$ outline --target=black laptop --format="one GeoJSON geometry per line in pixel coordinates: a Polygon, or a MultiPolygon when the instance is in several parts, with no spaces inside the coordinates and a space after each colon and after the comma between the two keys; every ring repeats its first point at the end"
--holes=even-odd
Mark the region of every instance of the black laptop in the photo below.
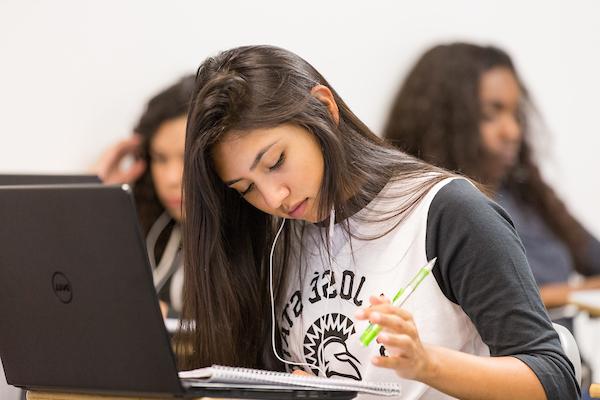
{"type": "Polygon", "coordinates": [[[78,185],[38,185],[34,186],[0,186],[0,354],[8,384],[27,389],[81,393],[97,393],[173,397],[215,397],[273,399],[309,398],[348,399],[355,397],[356,392],[304,389],[219,386],[189,387],[185,381],[179,379],[168,333],[161,315],[146,251],[138,225],[133,201],[128,186],[78,185]]]}
{"type": "Polygon", "coordinates": [[[85,184],[102,183],[98,176],[94,175],[77,174],[65,175],[39,174],[0,174],[0,186],[15,185],[55,184],[85,184]]]}

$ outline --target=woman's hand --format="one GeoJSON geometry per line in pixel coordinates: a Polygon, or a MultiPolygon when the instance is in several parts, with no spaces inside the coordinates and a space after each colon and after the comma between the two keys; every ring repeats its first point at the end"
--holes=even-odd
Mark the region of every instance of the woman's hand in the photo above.
{"type": "Polygon", "coordinates": [[[139,149],[141,138],[139,135],[134,135],[129,138],[120,141],[108,148],[90,170],[98,176],[103,183],[110,184],[132,183],[142,175],[146,167],[145,162],[140,159],[136,159],[126,170],[121,167],[122,161],[128,156],[132,156],[135,158],[139,149]]]}
{"type": "Polygon", "coordinates": [[[169,305],[165,302],[161,300],[159,300],[159,304],[161,312],[163,319],[167,319],[168,317],[169,305]]]}
{"type": "Polygon", "coordinates": [[[314,376],[314,375],[303,370],[297,369],[292,372],[293,375],[302,376],[314,376]]]}
{"type": "Polygon", "coordinates": [[[383,328],[376,341],[385,347],[387,356],[377,356],[372,359],[373,364],[380,367],[394,369],[398,375],[404,378],[422,381],[433,372],[434,366],[432,358],[423,344],[420,340],[416,326],[410,313],[398,307],[393,306],[389,300],[383,297],[370,296],[371,306],[356,313],[356,318],[360,320],[368,320],[372,323],[379,324],[383,328]]]}
{"type": "Polygon", "coordinates": [[[525,363],[514,357],[509,356],[499,357],[482,357],[434,345],[424,345],[420,340],[417,329],[410,313],[390,304],[390,300],[371,296],[371,306],[356,313],[357,319],[368,320],[381,326],[382,331],[377,338],[377,342],[385,346],[388,357],[375,356],[372,360],[374,365],[395,370],[398,375],[404,378],[419,381],[453,397],[464,399],[543,399],[547,397],[539,380],[534,373],[525,363]],[[505,382],[512,382],[508,386],[505,382]]]}

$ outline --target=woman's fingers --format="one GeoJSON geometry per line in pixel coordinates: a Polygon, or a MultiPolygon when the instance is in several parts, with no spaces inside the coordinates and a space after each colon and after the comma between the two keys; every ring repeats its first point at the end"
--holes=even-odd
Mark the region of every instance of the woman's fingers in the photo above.
{"type": "Polygon", "coordinates": [[[292,372],[293,375],[304,376],[314,376],[314,375],[303,370],[297,369],[292,372]]]}
{"type": "Polygon", "coordinates": [[[372,358],[372,363],[379,367],[388,368],[396,370],[403,370],[407,368],[411,362],[411,358],[405,358],[400,356],[390,357],[381,356],[377,356],[372,358]]]}
{"type": "Polygon", "coordinates": [[[409,357],[414,351],[414,340],[411,336],[404,334],[398,334],[382,333],[378,336],[377,341],[378,343],[384,345],[389,355],[394,356],[409,357]]]}
{"type": "Polygon", "coordinates": [[[378,296],[370,296],[369,299],[371,305],[388,304],[392,303],[391,302],[388,298],[382,295],[378,296]]]}
{"type": "Polygon", "coordinates": [[[399,376],[410,379],[420,376],[427,366],[429,358],[419,336],[417,328],[411,313],[392,304],[388,299],[376,297],[370,297],[371,306],[360,310],[356,314],[357,318],[379,325],[382,329],[376,340],[380,344],[385,348],[385,356],[377,356],[372,359],[372,363],[376,366],[395,370],[399,376]]]}
{"type": "Polygon", "coordinates": [[[365,309],[360,309],[356,314],[357,318],[362,319],[367,319],[371,320],[370,315],[373,313],[389,314],[393,314],[398,316],[406,320],[413,321],[412,314],[405,310],[395,306],[389,303],[382,303],[373,305],[365,309]]]}
{"type": "Polygon", "coordinates": [[[390,303],[389,299],[382,295],[378,296],[371,296],[370,295],[369,300],[371,304],[372,305],[365,309],[359,309],[355,312],[355,316],[359,319],[368,319],[369,310],[374,306],[379,305],[386,304],[390,304],[390,303]]]}
{"type": "Polygon", "coordinates": [[[143,160],[137,159],[141,141],[141,136],[137,135],[121,140],[109,148],[105,152],[91,169],[95,173],[98,175],[103,182],[108,184],[127,183],[131,183],[141,176],[144,171],[146,166],[143,160]],[[135,161],[127,168],[121,170],[121,163],[128,156],[133,157],[135,161]]]}
{"type": "Polygon", "coordinates": [[[422,374],[430,362],[428,355],[420,339],[417,328],[411,313],[394,305],[387,299],[380,297],[372,296],[370,300],[371,304],[368,308],[357,310],[356,319],[367,320],[372,323],[379,325],[382,329],[376,340],[385,350],[385,356],[379,356],[372,358],[372,363],[379,367],[393,369],[399,376],[410,379],[414,379],[422,374]]]}
{"type": "Polygon", "coordinates": [[[377,339],[378,343],[384,346],[386,356],[377,356],[372,358],[372,363],[379,367],[394,369],[398,375],[404,378],[411,379],[417,379],[431,366],[431,360],[429,355],[418,336],[412,337],[405,334],[396,334],[384,332],[379,335],[377,339]]]}
{"type": "Polygon", "coordinates": [[[129,168],[121,171],[120,175],[120,182],[126,182],[130,183],[136,181],[144,172],[146,167],[146,163],[142,160],[136,160],[129,168]]]}
{"type": "Polygon", "coordinates": [[[416,328],[412,320],[413,319],[407,319],[397,314],[387,314],[376,312],[372,312],[369,320],[373,323],[375,323],[382,327],[382,332],[388,332],[405,334],[411,337],[416,337],[417,333],[416,328]]]}
{"type": "Polygon", "coordinates": [[[372,359],[373,363],[378,366],[400,370],[414,367],[416,354],[416,343],[414,339],[406,335],[400,334],[381,334],[378,338],[378,343],[384,345],[386,350],[386,356],[377,356],[372,359]]]}

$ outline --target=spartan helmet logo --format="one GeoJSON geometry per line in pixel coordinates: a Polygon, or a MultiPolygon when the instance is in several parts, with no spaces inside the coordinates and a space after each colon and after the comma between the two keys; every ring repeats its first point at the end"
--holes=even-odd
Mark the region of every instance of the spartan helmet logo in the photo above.
{"type": "Polygon", "coordinates": [[[355,333],[355,329],[351,320],[347,317],[340,314],[334,313],[322,316],[313,323],[307,332],[304,341],[304,354],[308,363],[316,367],[311,368],[315,375],[319,375],[319,370],[316,366],[323,370],[327,377],[338,376],[357,380],[361,380],[362,377],[357,366],[360,363],[357,358],[348,351],[346,342],[350,336],[355,333]]]}

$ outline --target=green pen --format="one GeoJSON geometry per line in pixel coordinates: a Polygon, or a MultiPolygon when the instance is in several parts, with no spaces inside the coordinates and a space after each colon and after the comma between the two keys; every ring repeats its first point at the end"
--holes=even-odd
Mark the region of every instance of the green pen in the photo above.
{"type": "MultiPolygon", "coordinates": [[[[421,268],[408,284],[405,288],[401,288],[396,294],[393,299],[392,304],[397,307],[401,307],[415,290],[421,282],[431,271],[438,257],[431,259],[425,266],[421,268]]],[[[366,348],[378,335],[382,329],[379,325],[371,323],[359,338],[361,342],[366,348]]]]}

